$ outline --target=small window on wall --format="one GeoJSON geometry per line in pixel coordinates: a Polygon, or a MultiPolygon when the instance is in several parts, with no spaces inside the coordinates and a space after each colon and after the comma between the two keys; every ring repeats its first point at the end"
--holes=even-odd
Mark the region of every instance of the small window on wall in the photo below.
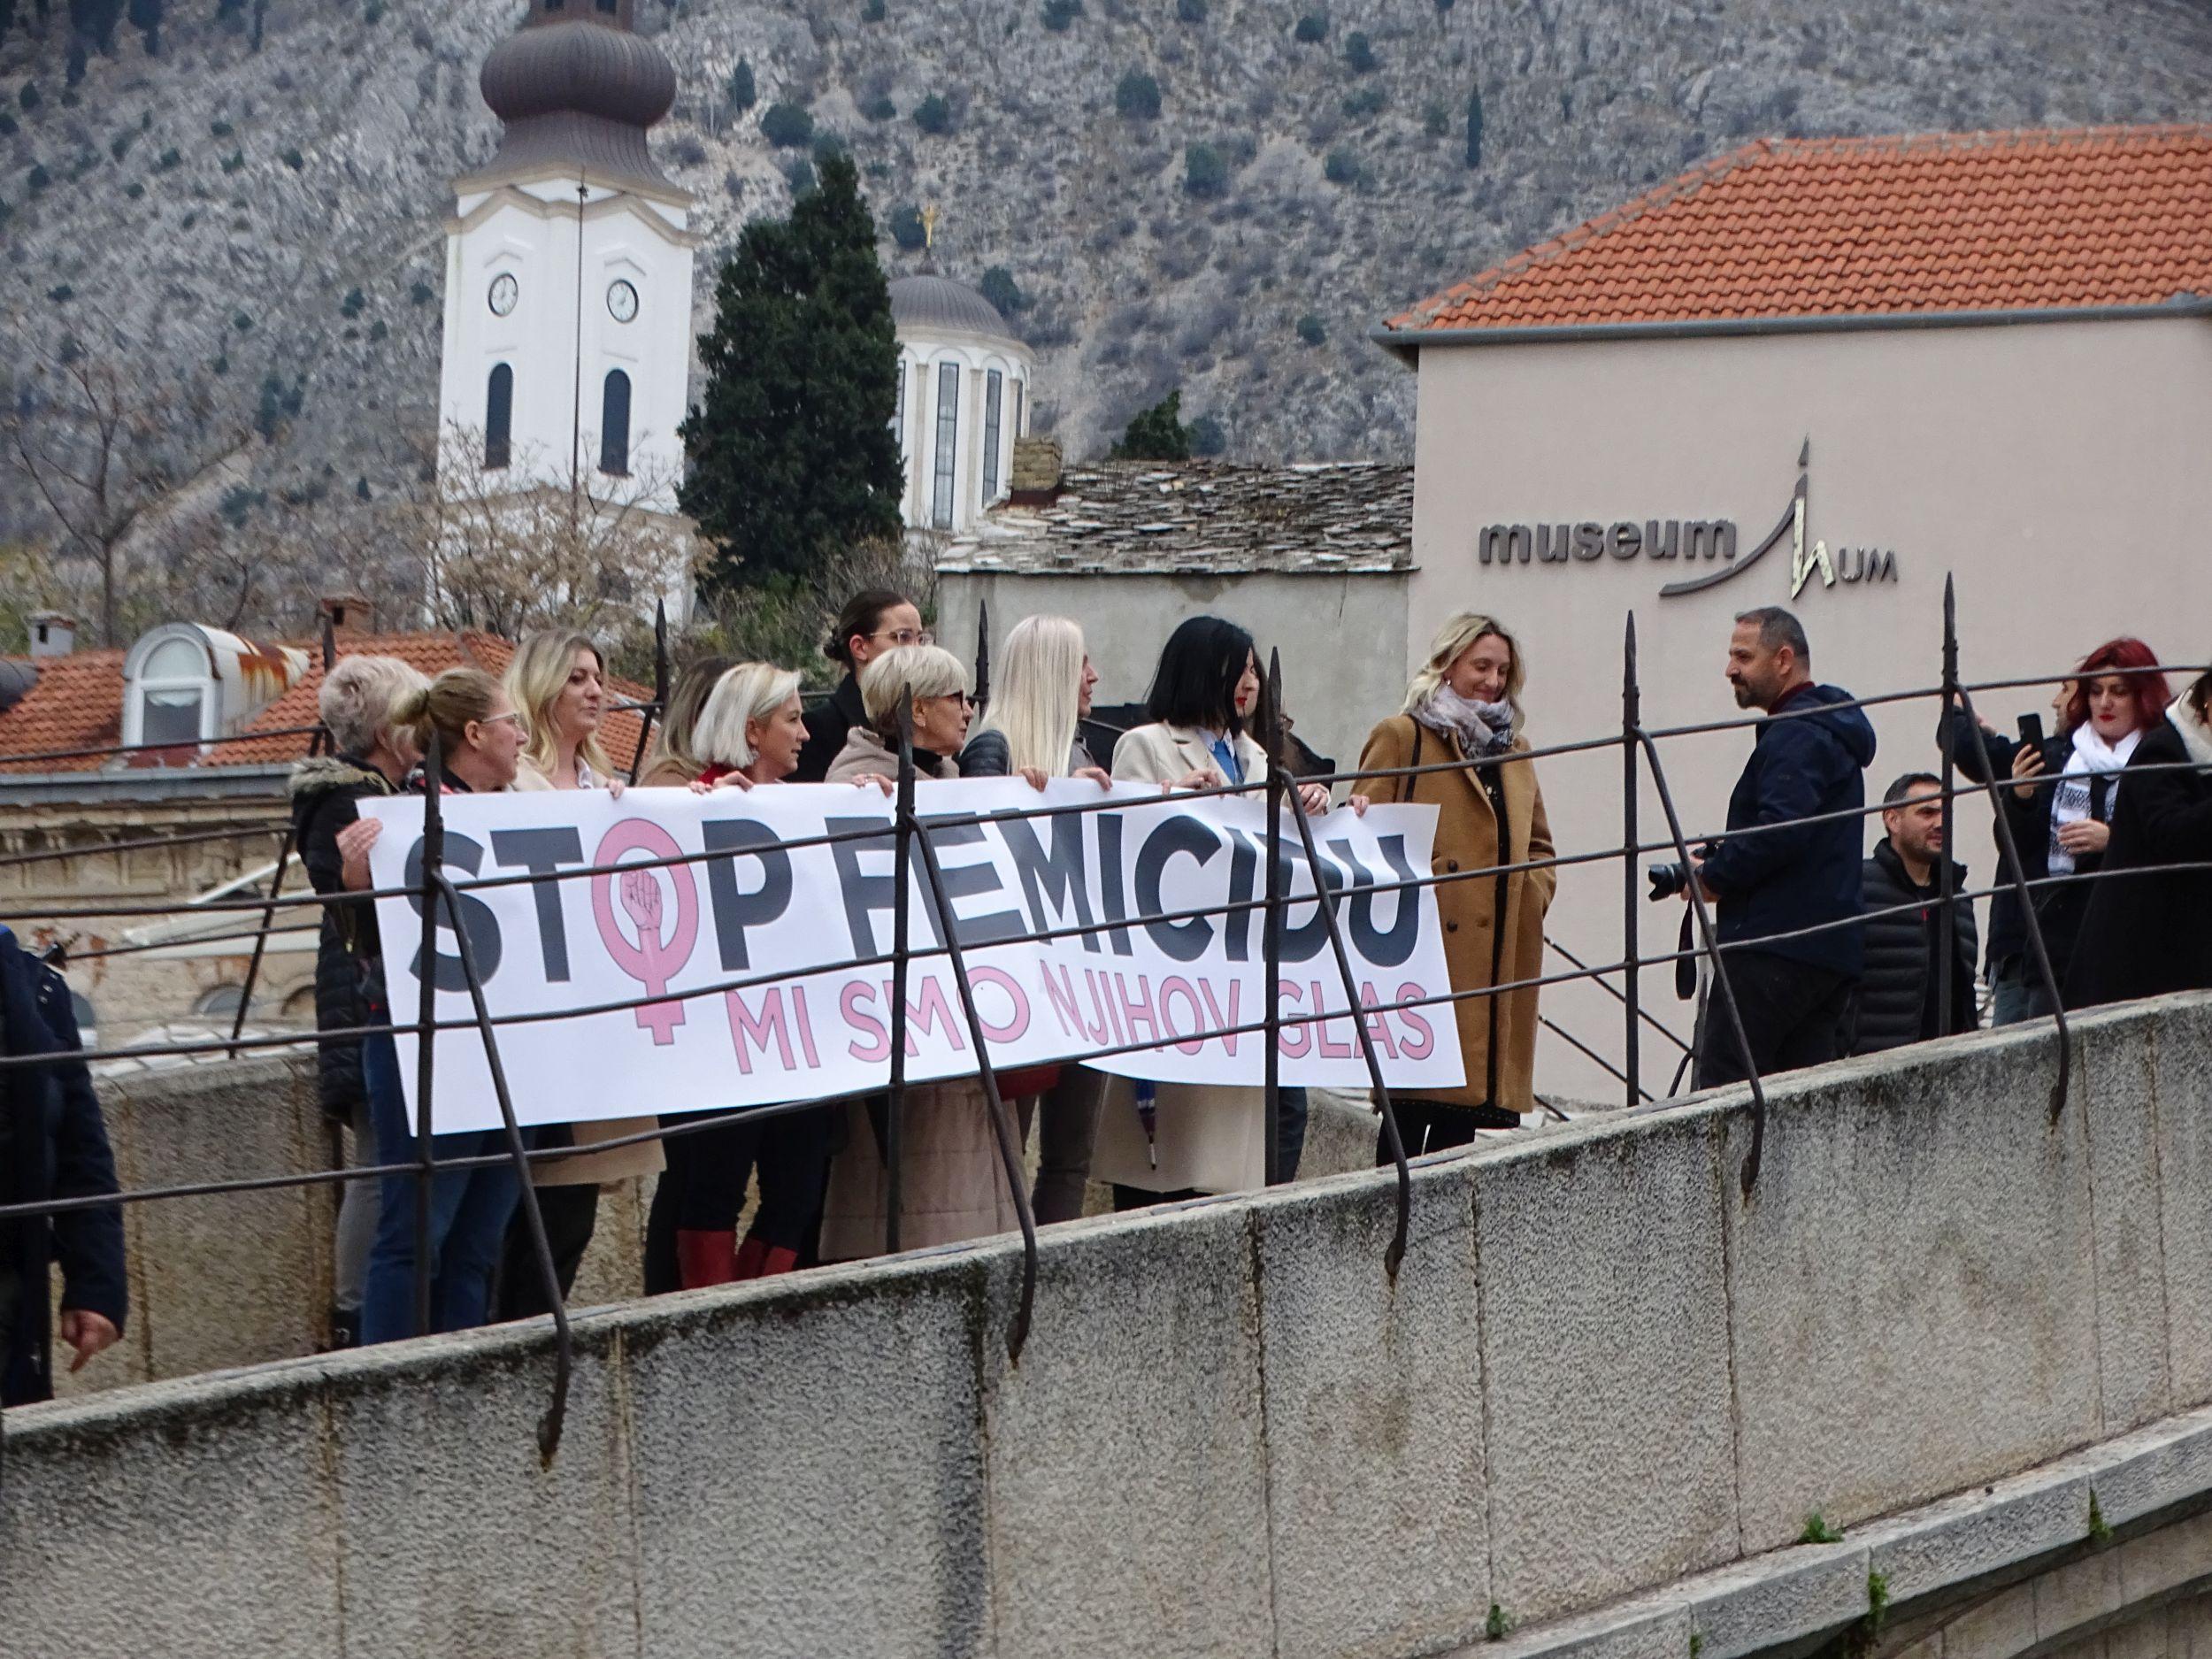
{"type": "Polygon", "coordinates": [[[484,465],[487,470],[504,469],[510,465],[511,436],[513,389],[513,373],[511,365],[503,363],[493,367],[488,379],[486,407],[484,465]]]}
{"type": "Polygon", "coordinates": [[[1013,408],[1012,435],[1018,439],[1025,434],[1024,419],[1025,411],[1025,382],[1018,380],[1013,386],[1013,408]]]}
{"type": "Polygon", "coordinates": [[[223,1018],[233,1018],[247,1005],[243,987],[236,985],[219,985],[202,994],[195,1002],[192,1011],[196,1015],[223,1018]]]}
{"type": "Polygon", "coordinates": [[[1002,439],[1002,405],[1003,392],[1003,380],[1001,372],[994,370],[987,373],[985,400],[983,453],[983,503],[987,506],[997,499],[1000,473],[1000,452],[1002,439]]]}
{"type": "Polygon", "coordinates": [[[606,375],[603,392],[602,448],[599,469],[604,474],[620,476],[628,474],[631,383],[626,373],[616,369],[606,375]]]}
{"type": "Polygon", "coordinates": [[[959,369],[955,364],[940,365],[937,373],[938,399],[934,461],[934,483],[932,520],[935,528],[950,529],[954,523],[954,484],[957,433],[957,408],[959,369]]]}

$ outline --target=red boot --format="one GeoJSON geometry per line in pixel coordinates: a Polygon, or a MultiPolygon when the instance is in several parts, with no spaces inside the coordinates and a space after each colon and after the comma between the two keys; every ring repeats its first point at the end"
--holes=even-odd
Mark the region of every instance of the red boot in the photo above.
{"type": "Polygon", "coordinates": [[[749,1234],[738,1248],[735,1262],[735,1276],[741,1279],[778,1275],[794,1271],[799,1259],[795,1250],[782,1247],[772,1247],[760,1236],[749,1234]]]}
{"type": "Polygon", "coordinates": [[[678,1230],[676,1240],[680,1280],[683,1289],[692,1289],[728,1283],[741,1276],[733,1233],[728,1229],[678,1230]]]}

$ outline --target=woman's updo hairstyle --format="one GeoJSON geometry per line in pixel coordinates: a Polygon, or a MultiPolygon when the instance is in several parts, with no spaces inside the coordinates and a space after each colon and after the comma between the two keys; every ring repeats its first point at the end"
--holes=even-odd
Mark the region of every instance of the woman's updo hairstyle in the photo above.
{"type": "Polygon", "coordinates": [[[465,746],[468,725],[486,721],[503,693],[499,682],[479,668],[459,667],[446,669],[424,686],[403,695],[392,706],[391,725],[409,730],[418,749],[427,755],[434,733],[440,741],[443,754],[449,755],[465,746]]]}
{"type": "Polygon", "coordinates": [[[849,598],[840,613],[823,648],[825,657],[851,671],[854,667],[849,641],[855,636],[868,637],[879,631],[883,616],[892,609],[914,603],[906,595],[890,589],[864,589],[849,598]]]}

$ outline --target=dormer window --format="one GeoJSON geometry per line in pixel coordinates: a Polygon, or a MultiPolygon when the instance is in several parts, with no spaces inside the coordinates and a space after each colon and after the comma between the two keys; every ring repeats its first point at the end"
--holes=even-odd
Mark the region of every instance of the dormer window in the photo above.
{"type": "Polygon", "coordinates": [[[219,703],[212,661],[196,630],[173,626],[142,638],[126,663],[126,700],[124,741],[126,745],[195,746],[217,735],[219,703]]]}

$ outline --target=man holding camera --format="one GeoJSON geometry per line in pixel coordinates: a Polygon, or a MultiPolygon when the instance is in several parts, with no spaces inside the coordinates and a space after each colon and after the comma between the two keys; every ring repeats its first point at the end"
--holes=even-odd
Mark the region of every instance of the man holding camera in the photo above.
{"type": "MultiPolygon", "coordinates": [[[[1864,806],[1863,772],[1876,752],[1874,730],[1847,691],[1812,680],[1809,644],[1797,618],[1780,607],[1760,607],[1737,616],[1725,669],[1739,706],[1763,710],[1751,755],[1730,799],[1725,838],[1692,864],[1692,879],[1716,906],[1723,967],[1747,1039],[1752,1063],[1762,1075],[1824,1062],[1840,1055],[1863,957],[1862,929],[1841,924],[1859,918],[1862,896],[1861,823],[1852,813],[1864,806]]],[[[1747,1074],[1736,1030],[1715,987],[1700,1032],[1695,1084],[1702,1089],[1742,1080],[1747,1074]]]]}

